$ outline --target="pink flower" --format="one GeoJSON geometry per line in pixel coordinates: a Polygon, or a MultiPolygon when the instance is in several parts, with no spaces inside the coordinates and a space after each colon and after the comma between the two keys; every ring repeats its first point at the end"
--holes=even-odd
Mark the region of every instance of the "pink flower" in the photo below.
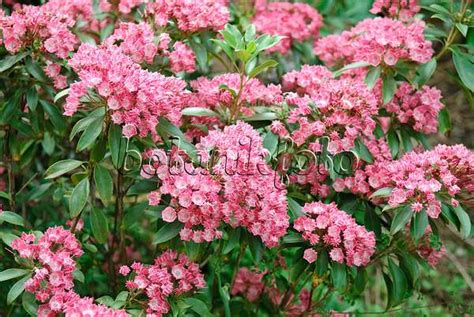
{"type": "Polygon", "coordinates": [[[248,269],[244,267],[239,269],[236,275],[235,280],[230,291],[233,296],[240,294],[244,296],[249,302],[254,302],[258,300],[262,294],[264,290],[264,285],[262,281],[264,274],[262,273],[253,272],[248,269]]]}
{"type": "Polygon", "coordinates": [[[196,57],[194,53],[191,48],[182,42],[178,41],[173,45],[173,51],[169,55],[171,70],[176,73],[184,71],[185,72],[194,72],[196,68],[196,64],[195,61],[196,57]]]}
{"type": "MultiPolygon", "coordinates": [[[[368,264],[372,255],[375,251],[375,234],[366,230],[363,226],[358,225],[352,217],[343,211],[339,210],[335,203],[327,204],[319,202],[305,204],[303,208],[304,215],[295,220],[294,225],[295,230],[302,234],[302,238],[308,241],[313,245],[319,244],[319,246],[329,250],[330,257],[334,261],[351,266],[364,266],[368,264]],[[317,222],[321,219],[325,219],[321,222],[324,224],[316,228],[312,226],[306,226],[302,224],[312,220],[317,222]]],[[[317,254],[313,248],[305,249],[304,258],[310,263],[316,260],[317,254]]]]}
{"type": "Polygon", "coordinates": [[[162,217],[163,221],[168,222],[173,222],[176,220],[177,216],[176,212],[173,208],[169,207],[166,207],[162,212],[162,217]]]}
{"type": "Polygon", "coordinates": [[[124,276],[127,276],[130,272],[130,268],[128,266],[124,265],[119,268],[119,273],[124,276]]]}
{"type": "Polygon", "coordinates": [[[315,8],[309,5],[304,3],[276,2],[271,2],[264,5],[260,5],[256,7],[256,13],[252,21],[255,25],[258,32],[273,35],[279,35],[284,37],[277,45],[267,50],[270,52],[279,52],[282,54],[287,54],[291,47],[293,41],[303,41],[313,37],[317,37],[322,24],[322,17],[315,8]]]}
{"type": "Polygon", "coordinates": [[[311,249],[306,249],[304,252],[303,258],[309,263],[312,263],[316,261],[317,257],[317,252],[315,250],[311,249]]]}
{"type": "Polygon", "coordinates": [[[416,0],[376,0],[370,12],[374,14],[378,14],[380,13],[387,16],[400,19],[402,21],[407,21],[414,17],[420,10],[420,5],[419,7],[416,0]]]}

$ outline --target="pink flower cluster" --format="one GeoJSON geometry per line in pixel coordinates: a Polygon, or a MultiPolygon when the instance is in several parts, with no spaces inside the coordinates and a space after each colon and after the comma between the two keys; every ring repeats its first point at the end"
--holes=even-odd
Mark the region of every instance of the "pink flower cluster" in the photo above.
{"type": "Polygon", "coordinates": [[[433,54],[432,43],[426,40],[423,34],[425,25],[423,21],[416,20],[407,25],[399,21],[388,18],[375,18],[363,20],[350,30],[337,35],[330,35],[315,42],[314,52],[327,66],[334,66],[359,61],[363,61],[375,66],[382,64],[393,66],[400,60],[409,61],[419,63],[425,63],[429,61],[433,54]]]}
{"type": "Polygon", "coordinates": [[[385,107],[388,111],[397,115],[397,119],[403,124],[412,123],[414,130],[428,134],[431,133],[436,133],[438,129],[438,116],[439,112],[444,106],[441,102],[441,92],[437,88],[424,86],[419,90],[417,90],[409,84],[405,82],[403,82],[397,91],[394,98],[385,107]]]}
{"type": "Polygon", "coordinates": [[[52,79],[54,83],[54,87],[57,89],[63,89],[67,87],[67,77],[64,75],[60,75],[61,69],[61,65],[56,63],[53,63],[49,61],[47,61],[45,66],[44,69],[45,74],[51,79],[52,79]]]}
{"type": "Polygon", "coordinates": [[[387,203],[393,208],[410,203],[413,211],[418,212],[425,209],[429,217],[437,218],[441,210],[441,204],[437,197],[439,193],[452,198],[451,203],[456,206],[459,202],[454,198],[463,189],[470,193],[474,192],[474,153],[462,145],[449,146],[439,145],[432,150],[420,153],[412,152],[407,153],[400,160],[375,164],[366,168],[369,184],[374,190],[382,188],[393,188],[387,203]]]}
{"type": "Polygon", "coordinates": [[[76,36],[68,29],[74,25],[74,21],[67,15],[49,10],[47,6],[33,6],[25,5],[19,7],[8,16],[0,16],[0,30],[3,36],[3,43],[8,51],[13,54],[18,52],[25,47],[32,47],[55,55],[60,58],[67,58],[69,53],[74,50],[77,40],[76,36]]]}
{"type": "Polygon", "coordinates": [[[12,248],[18,252],[20,257],[33,261],[35,264],[33,275],[25,284],[25,288],[28,292],[36,294],[36,298],[41,302],[48,303],[50,309],[57,312],[61,311],[64,307],[65,302],[64,295],[74,287],[73,274],[76,268],[76,263],[74,259],[81,256],[83,252],[79,242],[70,231],[66,230],[61,227],[51,227],[35,243],[36,238],[34,234],[30,234],[22,233],[21,237],[12,242],[12,248]]]}
{"type": "MultiPolygon", "coordinates": [[[[294,221],[294,228],[302,234],[303,239],[309,241],[312,246],[320,246],[330,249],[329,255],[332,260],[339,263],[344,263],[350,266],[364,266],[368,264],[372,255],[375,250],[375,234],[366,230],[363,226],[357,224],[353,218],[345,212],[338,209],[335,203],[327,204],[319,202],[306,204],[303,208],[304,215],[294,221]]],[[[314,262],[317,258],[317,251],[313,248],[305,249],[304,258],[310,263],[314,262]]]]}
{"type": "Polygon", "coordinates": [[[137,23],[139,24],[128,22],[130,23],[121,22],[112,35],[106,39],[105,43],[108,45],[112,45],[118,43],[123,53],[130,56],[134,62],[139,63],[146,62],[149,64],[153,63],[153,59],[158,52],[158,46],[155,42],[154,32],[151,26],[145,22],[137,23]]]}
{"type": "MultiPolygon", "coordinates": [[[[191,82],[191,86],[194,92],[190,102],[195,106],[204,107],[212,109],[221,107],[226,108],[231,107],[233,98],[230,92],[222,87],[224,85],[238,93],[240,86],[240,76],[236,73],[229,73],[220,75],[210,79],[205,77],[201,77],[191,82]]],[[[282,101],[281,89],[279,85],[270,84],[266,86],[259,80],[255,78],[244,78],[242,91],[240,95],[240,111],[246,115],[252,115],[253,111],[249,106],[265,105],[269,105],[278,103],[282,101]]]]}
{"type": "Polygon", "coordinates": [[[172,71],[176,73],[181,72],[194,72],[196,68],[196,60],[195,62],[196,57],[193,51],[189,46],[182,42],[178,41],[173,45],[173,51],[169,55],[170,66],[172,71]]]}
{"type": "Polygon", "coordinates": [[[402,21],[407,21],[414,17],[420,10],[420,6],[418,5],[417,0],[376,0],[370,12],[374,14],[378,14],[380,13],[386,16],[399,19],[402,21]]]}
{"type": "Polygon", "coordinates": [[[270,168],[264,159],[268,152],[263,146],[262,139],[258,132],[248,124],[240,121],[234,125],[225,127],[223,131],[213,130],[196,146],[203,154],[203,162],[210,162],[210,158],[207,154],[210,150],[217,151],[218,160],[211,170],[222,179],[224,192],[223,197],[224,202],[222,208],[224,221],[233,227],[242,226],[255,236],[259,236],[269,248],[278,245],[279,239],[285,234],[289,224],[287,209],[286,192],[278,174],[270,168]]]}
{"type": "Polygon", "coordinates": [[[154,205],[159,203],[162,194],[168,194],[172,196],[171,205],[162,211],[163,220],[169,222],[179,221],[185,224],[180,233],[182,239],[197,242],[209,241],[222,236],[222,232],[218,229],[222,221],[234,227],[241,226],[247,228],[254,236],[259,236],[268,247],[277,246],[279,238],[284,235],[289,224],[286,209],[286,193],[277,173],[268,166],[264,159],[267,152],[263,147],[260,135],[249,125],[239,121],[236,125],[228,126],[222,131],[213,130],[196,145],[202,164],[206,165],[207,169],[190,167],[185,165],[180,168],[174,167],[169,168],[166,156],[162,151],[154,152],[159,162],[144,166],[142,174],[148,177],[156,173],[162,182],[161,187],[149,195],[149,204],[154,205]]]}
{"type": "Polygon", "coordinates": [[[60,315],[50,309],[47,305],[41,305],[38,307],[37,316],[40,317],[49,317],[62,316],[62,314],[66,317],[98,316],[117,317],[129,317],[130,315],[121,309],[116,309],[110,308],[104,305],[93,304],[94,299],[89,297],[82,298],[78,295],[72,291],[67,293],[64,297],[66,303],[60,315]]]}
{"type": "Polygon", "coordinates": [[[265,288],[264,282],[262,282],[264,275],[263,273],[253,272],[248,269],[249,268],[241,267],[237,273],[230,293],[234,296],[240,294],[244,297],[250,302],[254,302],[259,299],[263,292],[265,288]]]}
{"type": "Polygon", "coordinates": [[[375,127],[375,121],[371,118],[378,113],[378,101],[374,93],[359,79],[352,79],[348,78],[334,79],[322,77],[318,79],[311,79],[311,73],[329,76],[327,72],[319,66],[303,68],[300,74],[293,72],[284,77],[285,87],[294,87],[302,96],[295,93],[289,93],[286,97],[286,101],[292,108],[288,117],[288,124],[298,123],[298,128],[290,134],[292,138],[299,147],[311,138],[309,148],[316,152],[320,152],[320,144],[317,139],[324,136],[329,137],[328,151],[333,154],[352,148],[357,137],[363,135],[370,136],[375,127]]]}
{"type": "Polygon", "coordinates": [[[122,13],[123,14],[128,14],[132,12],[132,10],[147,2],[147,0],[121,0],[117,1],[107,0],[99,0],[99,5],[100,9],[104,12],[108,12],[118,10],[118,12],[122,13]]]}
{"type": "Polygon", "coordinates": [[[123,54],[122,50],[114,45],[97,47],[87,44],[83,44],[71,60],[69,64],[78,75],[80,80],[72,85],[64,107],[66,116],[72,116],[82,104],[81,98],[87,95],[89,90],[95,90],[111,114],[112,122],[124,126],[124,135],[129,138],[137,134],[144,138],[150,133],[155,140],[159,138],[155,130],[159,117],[165,117],[175,124],[179,124],[181,116],[181,110],[186,103],[188,94],[186,90],[186,82],[180,79],[172,77],[166,77],[160,74],[141,69],[139,65],[133,62],[131,58],[123,54]]]}
{"type": "Polygon", "coordinates": [[[179,295],[195,291],[206,286],[203,274],[200,271],[198,264],[191,262],[185,254],[179,254],[175,251],[169,250],[156,258],[153,265],[146,266],[140,263],[135,262],[129,267],[124,265],[120,269],[120,273],[126,276],[133,272],[134,274],[133,278],[126,282],[126,286],[129,290],[143,292],[148,299],[147,308],[147,316],[154,316],[159,317],[168,312],[170,307],[166,299],[172,295],[179,295]]]}
{"type": "Polygon", "coordinates": [[[268,52],[279,52],[286,55],[291,48],[293,41],[304,41],[308,39],[317,37],[322,24],[322,17],[315,8],[305,3],[275,2],[271,2],[265,5],[258,5],[256,9],[256,13],[252,21],[255,25],[258,32],[273,35],[285,36],[278,44],[268,50],[268,52]]]}
{"type": "Polygon", "coordinates": [[[166,1],[149,2],[147,5],[147,14],[152,15],[157,26],[165,26],[172,20],[176,21],[176,25],[179,30],[187,32],[195,32],[207,30],[212,30],[217,31],[223,28],[230,18],[230,14],[228,9],[226,0],[204,0],[200,1],[186,0],[170,0],[166,1]]]}
{"type": "Polygon", "coordinates": [[[196,168],[192,174],[176,170],[168,171],[168,166],[162,166],[157,169],[157,174],[162,183],[158,192],[152,192],[149,197],[149,202],[152,206],[158,202],[154,199],[155,195],[169,194],[172,198],[170,206],[162,211],[162,217],[165,222],[173,222],[177,219],[184,224],[184,228],[180,232],[181,239],[185,241],[193,241],[199,243],[206,241],[209,242],[215,239],[222,237],[222,232],[218,229],[221,223],[222,218],[221,201],[219,194],[221,190],[221,185],[218,181],[214,180],[208,172],[200,168],[196,168]]]}

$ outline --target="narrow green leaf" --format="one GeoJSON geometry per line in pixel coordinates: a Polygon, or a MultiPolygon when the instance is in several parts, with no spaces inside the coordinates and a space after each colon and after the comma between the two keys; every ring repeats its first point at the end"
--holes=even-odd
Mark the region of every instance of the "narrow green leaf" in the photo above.
{"type": "Polygon", "coordinates": [[[347,284],[347,277],[346,268],[344,264],[341,264],[336,262],[332,262],[331,265],[331,276],[334,287],[339,290],[343,290],[346,288],[347,284]]]}
{"type": "Polygon", "coordinates": [[[393,130],[390,130],[387,135],[387,139],[390,149],[392,157],[393,158],[395,159],[397,156],[398,155],[400,146],[398,137],[397,133],[393,130]]]}
{"type": "Polygon", "coordinates": [[[25,310],[30,316],[37,316],[37,311],[38,305],[36,302],[35,296],[31,293],[27,292],[24,292],[22,296],[22,306],[25,310]]]}
{"type": "Polygon", "coordinates": [[[383,98],[383,103],[386,104],[390,102],[393,98],[397,89],[397,84],[395,80],[392,76],[384,77],[382,90],[383,98]]]}
{"type": "Polygon", "coordinates": [[[210,109],[206,108],[198,107],[190,107],[182,110],[182,114],[184,115],[191,116],[204,116],[217,117],[220,115],[219,114],[210,109]]]}
{"type": "Polygon", "coordinates": [[[445,106],[439,113],[438,118],[438,123],[439,131],[444,134],[445,134],[451,130],[452,126],[450,115],[448,110],[445,106]]]}
{"type": "Polygon", "coordinates": [[[152,243],[154,244],[158,244],[166,242],[176,237],[179,233],[183,226],[183,224],[177,221],[176,221],[172,223],[167,223],[161,227],[157,233],[156,233],[152,243]]]}
{"type": "Polygon", "coordinates": [[[66,160],[59,161],[55,163],[48,168],[45,173],[45,179],[52,179],[58,177],[75,169],[82,165],[85,162],[71,159],[68,159],[66,160]]]}
{"type": "Polygon", "coordinates": [[[257,76],[261,73],[265,71],[270,68],[275,67],[278,65],[278,62],[270,59],[265,61],[261,64],[252,69],[252,71],[248,74],[250,78],[253,78],[257,76]]]}
{"type": "Polygon", "coordinates": [[[345,72],[348,70],[365,67],[371,66],[372,65],[368,63],[363,61],[359,61],[357,62],[356,62],[349,64],[338,70],[333,74],[334,78],[336,78],[340,76],[345,72]]]}
{"type": "Polygon", "coordinates": [[[470,91],[474,92],[474,64],[472,63],[468,54],[463,53],[457,49],[453,51],[453,61],[460,78],[463,83],[470,91]]]}
{"type": "Polygon", "coordinates": [[[460,222],[460,227],[461,227],[460,231],[461,235],[464,239],[466,239],[470,236],[471,230],[471,223],[469,215],[466,212],[459,204],[458,206],[453,208],[454,211],[460,222]]]}
{"type": "Polygon", "coordinates": [[[379,66],[373,68],[368,72],[367,73],[365,77],[365,82],[367,86],[371,89],[374,87],[377,81],[380,77],[381,71],[381,67],[379,66]]]}
{"type": "Polygon", "coordinates": [[[263,147],[267,149],[269,152],[269,157],[272,157],[276,152],[278,147],[278,143],[279,139],[277,135],[271,132],[268,132],[265,136],[263,140],[263,147]]]}
{"type": "Polygon", "coordinates": [[[223,255],[227,254],[237,247],[240,244],[241,230],[238,228],[235,229],[231,230],[229,234],[229,239],[227,240],[222,252],[223,255]]]}
{"type": "Polygon", "coordinates": [[[27,90],[26,97],[28,108],[33,111],[35,111],[38,104],[39,99],[37,91],[35,87],[33,86],[27,90]]]}
{"type": "Polygon", "coordinates": [[[468,29],[469,29],[468,25],[467,25],[460,23],[455,23],[456,27],[465,38],[467,35],[468,29]]]}
{"type": "Polygon", "coordinates": [[[370,151],[364,143],[358,138],[355,142],[355,150],[357,154],[360,158],[366,162],[371,163],[373,163],[373,157],[370,151]]]}
{"type": "Polygon", "coordinates": [[[70,214],[71,218],[75,218],[82,211],[86,204],[89,196],[90,190],[90,184],[88,178],[84,178],[81,182],[79,182],[73,190],[69,200],[69,206],[70,214]]]}
{"type": "Polygon", "coordinates": [[[189,305],[191,309],[195,312],[200,316],[209,317],[213,316],[213,315],[209,310],[208,306],[202,301],[196,298],[188,298],[184,299],[185,303],[189,305]]]}
{"type": "Polygon", "coordinates": [[[30,271],[28,270],[22,269],[13,268],[5,270],[1,272],[0,273],[0,282],[20,277],[30,273],[30,271]]]}
{"type": "Polygon", "coordinates": [[[417,76],[415,80],[421,88],[421,86],[422,86],[431,78],[435,71],[437,67],[437,62],[435,58],[424,64],[419,66],[417,72],[417,76]]]}
{"type": "Polygon", "coordinates": [[[411,234],[415,241],[419,241],[420,238],[424,235],[426,228],[428,224],[428,218],[427,214],[425,210],[420,211],[414,214],[414,218],[411,224],[411,234]]]}
{"type": "Polygon", "coordinates": [[[90,220],[91,224],[92,232],[95,238],[99,243],[103,243],[107,242],[109,234],[109,228],[107,218],[102,210],[98,208],[93,208],[91,212],[91,215],[90,220]]]}
{"type": "Polygon", "coordinates": [[[387,188],[382,188],[374,192],[370,197],[370,198],[383,197],[389,197],[392,192],[393,189],[391,188],[385,187],[387,188]]]}
{"type": "Polygon", "coordinates": [[[392,236],[393,235],[405,227],[405,226],[413,216],[413,212],[410,206],[409,205],[402,208],[403,209],[398,209],[396,210],[397,212],[391,224],[390,232],[392,236]]]}
{"type": "Polygon", "coordinates": [[[77,145],[77,150],[79,151],[83,151],[94,143],[102,131],[103,125],[103,117],[98,117],[93,120],[86,128],[80,138],[77,145]]]}
{"type": "Polygon", "coordinates": [[[7,222],[11,224],[22,226],[24,226],[24,221],[23,217],[16,213],[9,211],[0,211],[0,224],[4,222],[7,222]]]}
{"type": "Polygon", "coordinates": [[[100,198],[105,204],[111,200],[113,193],[113,181],[112,177],[110,173],[106,168],[99,164],[94,168],[94,179],[96,186],[97,192],[100,198]]]}
{"type": "Polygon", "coordinates": [[[15,55],[11,55],[7,56],[1,60],[0,61],[0,73],[5,71],[9,69],[24,58],[29,55],[29,52],[25,52],[15,55]]]}
{"type": "Polygon", "coordinates": [[[108,142],[111,153],[112,162],[115,168],[119,169],[123,167],[126,151],[126,141],[122,134],[121,127],[116,125],[112,124],[109,129],[108,138],[108,142]]]}
{"type": "Polygon", "coordinates": [[[66,96],[69,94],[70,88],[66,88],[68,89],[65,89],[56,94],[54,98],[54,103],[57,103],[57,101],[66,96]]]}
{"type": "Polygon", "coordinates": [[[391,258],[388,258],[390,276],[392,277],[393,285],[393,291],[392,306],[396,306],[401,303],[407,294],[408,288],[407,280],[405,275],[403,271],[397,266],[391,258]]]}
{"type": "Polygon", "coordinates": [[[24,290],[26,281],[30,278],[31,278],[31,274],[29,274],[18,281],[11,287],[7,295],[7,304],[9,305],[13,303],[24,290]]]}

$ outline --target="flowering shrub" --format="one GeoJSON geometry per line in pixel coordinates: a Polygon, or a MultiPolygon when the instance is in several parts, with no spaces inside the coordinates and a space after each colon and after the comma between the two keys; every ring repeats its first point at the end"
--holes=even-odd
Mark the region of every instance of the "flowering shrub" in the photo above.
{"type": "Polygon", "coordinates": [[[452,79],[472,104],[473,96],[472,15],[466,0],[445,6],[409,0],[364,2],[353,10],[336,1],[279,2],[206,0],[202,1],[89,0],[51,1],[34,5],[5,0],[0,11],[0,277],[0,316],[298,316],[345,315],[375,309],[381,313],[404,308],[425,293],[422,287],[445,254],[453,257],[443,242],[447,231],[463,240],[472,237],[469,208],[473,206],[474,180],[474,152],[464,145],[435,145],[437,138],[449,136],[451,127],[448,98],[438,75],[450,66],[452,79]],[[386,301],[369,301],[374,291],[386,301]],[[357,10],[356,17],[344,16],[357,10]]]}

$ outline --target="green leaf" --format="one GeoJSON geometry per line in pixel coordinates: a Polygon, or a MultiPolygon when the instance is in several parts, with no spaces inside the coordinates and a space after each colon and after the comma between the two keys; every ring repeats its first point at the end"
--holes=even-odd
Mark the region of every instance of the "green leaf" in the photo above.
{"type": "Polygon", "coordinates": [[[36,89],[33,85],[32,87],[31,87],[27,90],[26,97],[28,108],[33,111],[35,111],[38,104],[39,97],[36,89]]]}
{"type": "Polygon", "coordinates": [[[191,159],[196,160],[197,158],[197,152],[195,147],[192,143],[188,142],[186,137],[181,130],[166,119],[160,116],[159,123],[157,126],[157,132],[165,139],[171,139],[174,144],[184,151],[189,155],[191,159]]]}
{"type": "Polygon", "coordinates": [[[373,157],[371,153],[365,144],[358,138],[355,142],[355,150],[357,154],[360,158],[366,162],[371,163],[373,163],[373,157]]]}
{"type": "Polygon", "coordinates": [[[36,302],[35,296],[31,293],[27,292],[24,292],[22,296],[22,306],[25,310],[30,316],[37,316],[37,311],[38,305],[36,302]]]}
{"type": "Polygon", "coordinates": [[[340,76],[345,72],[348,70],[365,67],[371,66],[372,65],[368,63],[363,61],[359,61],[347,65],[340,69],[334,72],[333,77],[336,78],[340,76]]]}
{"type": "Polygon", "coordinates": [[[7,295],[7,304],[9,305],[13,303],[16,299],[24,290],[26,281],[30,278],[31,278],[31,274],[29,274],[18,281],[11,287],[7,295]]]}
{"type": "Polygon", "coordinates": [[[177,221],[176,221],[172,223],[167,223],[161,227],[157,233],[156,233],[154,238],[152,244],[158,244],[166,242],[176,237],[179,233],[183,226],[183,224],[177,221]]]}
{"type": "Polygon", "coordinates": [[[391,305],[396,306],[402,302],[402,301],[408,293],[408,285],[406,277],[404,273],[394,262],[391,258],[388,258],[390,276],[391,276],[393,283],[393,288],[391,294],[391,305]]]}
{"type": "Polygon", "coordinates": [[[69,200],[69,205],[70,215],[72,219],[78,216],[85,206],[89,197],[90,187],[89,178],[85,178],[79,182],[73,190],[69,200]]]}
{"type": "Polygon", "coordinates": [[[115,168],[119,169],[123,166],[125,158],[126,150],[126,139],[123,137],[121,127],[116,125],[112,124],[109,129],[108,138],[108,142],[111,153],[112,162],[115,168]]]}
{"type": "Polygon", "coordinates": [[[66,88],[68,89],[65,89],[56,94],[54,98],[54,103],[55,103],[62,98],[68,95],[70,90],[70,88],[66,88]]]}
{"type": "Polygon", "coordinates": [[[438,118],[438,123],[439,131],[444,134],[451,130],[452,126],[450,115],[448,110],[445,106],[439,113],[438,118]]]}
{"type": "Polygon", "coordinates": [[[113,181],[112,177],[110,173],[106,168],[99,164],[94,168],[94,179],[96,186],[97,192],[101,200],[105,204],[111,200],[113,193],[113,181]]]}
{"type": "Polygon", "coordinates": [[[12,279],[17,278],[21,276],[23,276],[31,272],[31,271],[23,269],[12,268],[10,269],[5,270],[1,272],[0,273],[0,282],[1,282],[12,279]]]}
{"type": "Polygon", "coordinates": [[[383,103],[386,104],[390,102],[393,98],[397,89],[397,84],[393,76],[384,77],[382,90],[383,98],[383,103]]]}
{"type": "Polygon", "coordinates": [[[69,139],[71,141],[73,140],[77,133],[84,131],[96,118],[105,116],[105,109],[106,108],[102,107],[97,109],[92,112],[86,117],[78,121],[73,127],[70,134],[69,139]]]}
{"type": "Polygon", "coordinates": [[[29,55],[25,60],[25,65],[28,72],[29,73],[36,79],[40,81],[45,82],[49,81],[49,79],[46,75],[43,70],[39,65],[38,62],[34,61],[29,55]]]}
{"type": "Polygon", "coordinates": [[[0,60],[0,73],[5,71],[9,69],[24,58],[30,54],[29,52],[25,52],[15,55],[10,55],[5,57],[4,59],[0,60]]]}
{"type": "Polygon", "coordinates": [[[73,278],[78,281],[82,283],[86,282],[85,281],[85,277],[83,273],[78,269],[76,269],[73,273],[73,278]]]}
{"type": "Polygon", "coordinates": [[[318,276],[322,276],[327,272],[329,263],[329,259],[327,251],[323,250],[319,252],[315,263],[315,271],[318,276]]]}
{"type": "Polygon", "coordinates": [[[381,71],[381,67],[379,66],[373,68],[368,72],[367,73],[365,77],[365,82],[367,86],[371,89],[374,87],[377,81],[380,77],[381,71]]]}
{"type": "Polygon", "coordinates": [[[470,55],[463,53],[457,49],[453,50],[453,61],[460,78],[463,83],[470,91],[474,92],[474,66],[470,59],[470,55]]]}
{"type": "Polygon", "coordinates": [[[11,224],[22,226],[24,226],[24,221],[23,217],[16,213],[9,211],[0,211],[0,224],[4,222],[7,222],[11,224]]]}
{"type": "Polygon", "coordinates": [[[397,133],[393,130],[390,130],[387,135],[387,139],[390,149],[392,157],[393,158],[395,159],[397,156],[399,152],[399,148],[400,146],[398,137],[397,133]]]}
{"type": "Polygon", "coordinates": [[[265,61],[261,64],[257,66],[248,74],[250,78],[253,78],[257,76],[261,73],[265,71],[270,68],[275,67],[278,65],[278,62],[270,59],[265,61]]]}
{"type": "Polygon", "coordinates": [[[66,160],[59,161],[55,163],[48,168],[45,173],[45,179],[52,179],[58,177],[75,169],[82,165],[85,162],[71,159],[68,159],[66,160]]]}
{"type": "Polygon", "coordinates": [[[365,289],[366,286],[368,281],[368,276],[367,271],[363,268],[361,268],[357,273],[353,286],[354,295],[358,296],[358,295],[362,294],[365,289]]]}
{"type": "Polygon", "coordinates": [[[191,116],[204,116],[217,117],[220,115],[219,114],[210,109],[206,108],[198,107],[190,107],[182,110],[182,114],[184,115],[191,116]]]}
{"type": "Polygon", "coordinates": [[[374,192],[370,197],[372,200],[372,198],[381,197],[389,197],[392,192],[393,189],[392,188],[384,187],[386,188],[382,188],[374,192]]]}
{"type": "Polygon", "coordinates": [[[279,43],[282,38],[283,37],[277,36],[271,36],[267,34],[264,34],[259,37],[255,42],[257,46],[256,52],[260,52],[266,50],[274,46],[279,43]]]}
{"type": "Polygon", "coordinates": [[[11,198],[10,194],[2,191],[0,191],[0,198],[5,198],[3,199],[11,200],[11,198]]]}
{"type": "Polygon", "coordinates": [[[303,208],[299,205],[300,204],[290,197],[287,197],[288,205],[289,212],[293,219],[295,219],[303,215],[302,209],[303,208]]]}
{"type": "Polygon", "coordinates": [[[269,152],[269,157],[272,157],[275,152],[277,151],[279,138],[278,137],[277,135],[271,132],[268,132],[265,136],[263,140],[263,147],[267,149],[269,152]]]}
{"type": "Polygon", "coordinates": [[[427,214],[425,210],[421,210],[423,211],[417,212],[415,213],[414,218],[411,224],[411,234],[415,241],[419,241],[420,238],[424,235],[426,228],[428,224],[428,218],[427,214]]]}
{"type": "Polygon", "coordinates": [[[453,209],[460,222],[460,227],[461,227],[460,231],[461,235],[464,239],[466,239],[470,236],[471,230],[471,223],[469,215],[466,212],[459,204],[457,207],[453,207],[453,209]]]}
{"type": "Polygon", "coordinates": [[[245,40],[248,42],[254,39],[256,35],[256,30],[255,25],[251,24],[249,24],[246,29],[245,36],[245,40]]]}
{"type": "Polygon", "coordinates": [[[415,80],[421,88],[421,86],[422,86],[431,78],[435,71],[437,67],[437,62],[435,58],[424,64],[419,66],[417,72],[417,76],[415,80]]]}
{"type": "Polygon", "coordinates": [[[404,207],[401,210],[399,209],[396,210],[397,212],[391,224],[390,232],[392,236],[393,235],[405,227],[405,226],[413,216],[413,211],[409,205],[404,207]]]}
{"type": "Polygon", "coordinates": [[[44,150],[46,154],[51,155],[53,154],[55,146],[55,141],[54,139],[49,132],[45,132],[44,136],[43,137],[42,144],[43,150],[44,150]]]}
{"type": "Polygon", "coordinates": [[[60,110],[57,108],[52,104],[46,101],[41,99],[39,102],[48,115],[48,118],[56,129],[60,131],[65,131],[66,127],[66,121],[60,110]]]}
{"type": "Polygon", "coordinates": [[[278,119],[276,113],[270,112],[266,112],[262,113],[258,113],[256,114],[251,117],[243,118],[244,121],[272,121],[278,119]]]}
{"type": "Polygon", "coordinates": [[[204,302],[196,298],[187,298],[184,300],[186,304],[190,306],[190,309],[197,313],[200,316],[210,317],[213,316],[208,307],[204,302]]]}
{"type": "Polygon", "coordinates": [[[91,215],[90,220],[91,224],[92,232],[95,238],[99,243],[106,243],[109,235],[109,228],[107,218],[102,210],[98,208],[93,208],[91,212],[91,215]]]}
{"type": "Polygon", "coordinates": [[[77,149],[78,151],[82,151],[84,150],[93,144],[99,136],[102,131],[103,127],[103,117],[97,117],[87,126],[80,138],[77,145],[77,149]]]}
{"type": "Polygon", "coordinates": [[[468,25],[467,25],[460,23],[455,23],[456,27],[465,38],[467,35],[468,29],[469,29],[468,25]]]}
{"type": "Polygon", "coordinates": [[[346,268],[344,264],[341,264],[336,262],[332,262],[331,265],[331,276],[332,282],[335,288],[341,291],[345,289],[347,285],[347,277],[346,268]]]}
{"type": "Polygon", "coordinates": [[[229,234],[229,238],[226,242],[222,252],[223,255],[227,254],[237,247],[239,244],[240,243],[241,231],[239,228],[234,228],[236,229],[231,230],[229,234]]]}

